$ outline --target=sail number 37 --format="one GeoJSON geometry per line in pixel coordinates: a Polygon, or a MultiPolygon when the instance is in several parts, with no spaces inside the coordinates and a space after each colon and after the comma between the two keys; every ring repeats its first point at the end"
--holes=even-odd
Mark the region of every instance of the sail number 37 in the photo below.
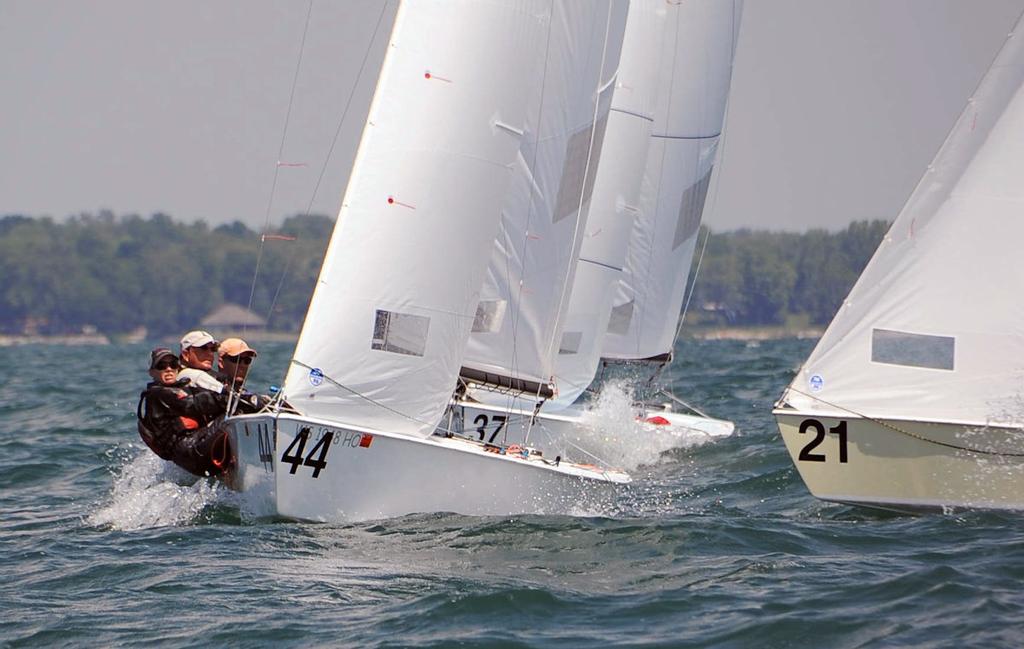
{"type": "MultiPolygon", "coordinates": [[[[821,422],[815,419],[807,419],[800,423],[799,434],[806,434],[813,430],[814,436],[801,450],[798,456],[799,461],[820,462],[827,462],[826,454],[813,452],[826,438],[826,428],[821,422]]],[[[837,425],[828,429],[828,433],[837,435],[839,443],[839,463],[848,463],[847,421],[840,421],[837,425]]]]}

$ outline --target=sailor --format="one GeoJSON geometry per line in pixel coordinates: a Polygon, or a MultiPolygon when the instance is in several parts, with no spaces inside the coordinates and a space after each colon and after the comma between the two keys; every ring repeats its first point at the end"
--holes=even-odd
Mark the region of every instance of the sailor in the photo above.
{"type": "Polygon", "coordinates": [[[268,404],[269,398],[250,392],[243,387],[251,365],[258,354],[243,340],[239,338],[228,338],[220,343],[219,352],[219,359],[220,371],[218,378],[227,389],[236,393],[238,402],[235,411],[239,413],[254,413],[263,409],[268,404]]]}
{"type": "Polygon", "coordinates": [[[192,387],[200,388],[219,393],[223,390],[223,384],[215,375],[214,365],[219,344],[211,334],[205,331],[196,330],[188,332],[180,341],[181,362],[184,366],[178,373],[177,379],[188,378],[192,387]]]}
{"type": "Polygon", "coordinates": [[[163,459],[171,461],[189,472],[200,476],[221,474],[225,468],[229,457],[226,434],[219,425],[226,408],[226,395],[208,390],[191,387],[189,379],[178,379],[179,360],[170,349],[163,348],[152,349],[149,373],[152,380],[141,395],[137,410],[139,433],[146,445],[163,459]]]}

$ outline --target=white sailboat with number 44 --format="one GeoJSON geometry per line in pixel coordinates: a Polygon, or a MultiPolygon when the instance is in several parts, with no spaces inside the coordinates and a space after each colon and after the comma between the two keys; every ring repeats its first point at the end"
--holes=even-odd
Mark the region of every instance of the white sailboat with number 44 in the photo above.
{"type": "Polygon", "coordinates": [[[412,2],[401,4],[337,222],[282,391],[281,405],[275,412],[229,418],[236,463],[229,483],[257,497],[247,499],[254,513],[315,520],[359,520],[436,510],[485,515],[593,511],[628,475],[614,470],[554,461],[511,448],[496,449],[475,441],[432,434],[444,424],[479,300],[479,295],[521,142],[529,101],[545,72],[545,47],[556,12],[608,15],[609,2],[548,3],[537,0],[449,0],[442,3],[412,2]]]}
{"type": "Polygon", "coordinates": [[[1020,19],[948,137],[831,324],[774,409],[784,441],[805,483],[815,496],[827,500],[902,510],[950,508],[1024,509],[1024,262],[1020,252],[1024,236],[1024,185],[1019,174],[1024,161],[1024,27],[1020,19]]]}

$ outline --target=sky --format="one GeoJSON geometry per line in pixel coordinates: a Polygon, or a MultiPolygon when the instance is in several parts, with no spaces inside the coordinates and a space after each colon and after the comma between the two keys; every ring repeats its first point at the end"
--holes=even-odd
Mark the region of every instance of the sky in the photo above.
{"type": "MultiPolygon", "coordinates": [[[[171,3],[131,0],[0,0],[0,215],[61,216],[106,210],[119,214],[164,212],[184,222],[203,218],[211,225],[240,220],[256,230],[302,212],[337,213],[389,32],[395,6],[371,0],[314,0],[306,29],[308,2],[267,0],[181,0],[171,3]]],[[[744,227],[803,231],[809,228],[839,229],[858,219],[894,218],[1024,7],[1022,0],[745,0],[719,171],[710,193],[705,220],[716,232],[744,227]]]]}

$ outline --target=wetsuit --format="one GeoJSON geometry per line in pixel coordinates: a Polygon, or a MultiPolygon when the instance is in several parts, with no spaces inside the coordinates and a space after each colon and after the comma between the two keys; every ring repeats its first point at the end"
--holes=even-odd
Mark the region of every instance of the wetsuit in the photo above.
{"type": "Polygon", "coordinates": [[[226,434],[219,425],[226,408],[226,395],[191,387],[187,378],[169,386],[153,382],[148,384],[146,390],[141,394],[138,409],[140,437],[161,458],[172,461],[189,472],[200,476],[221,474],[225,469],[229,457],[226,434]]]}

